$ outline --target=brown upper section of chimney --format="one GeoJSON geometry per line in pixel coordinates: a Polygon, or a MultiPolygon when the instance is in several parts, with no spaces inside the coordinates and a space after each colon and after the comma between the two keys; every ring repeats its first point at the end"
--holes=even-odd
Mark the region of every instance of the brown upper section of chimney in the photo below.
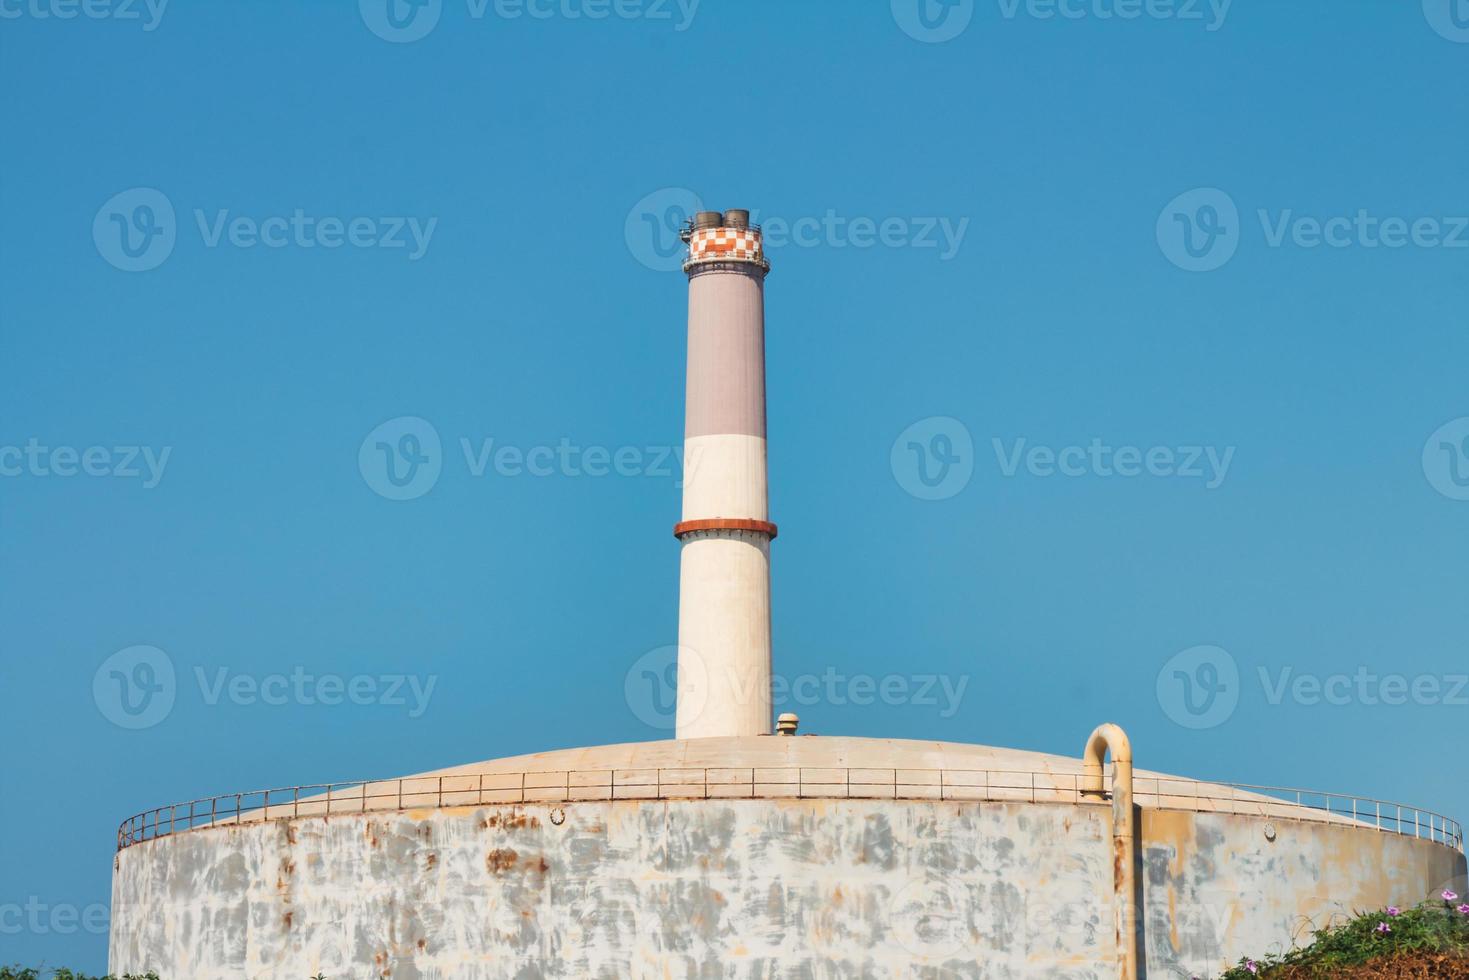
{"type": "Polygon", "coordinates": [[[692,277],[690,283],[686,437],[726,434],[766,437],[764,355],[763,275],[753,275],[737,270],[710,271],[692,277]]]}

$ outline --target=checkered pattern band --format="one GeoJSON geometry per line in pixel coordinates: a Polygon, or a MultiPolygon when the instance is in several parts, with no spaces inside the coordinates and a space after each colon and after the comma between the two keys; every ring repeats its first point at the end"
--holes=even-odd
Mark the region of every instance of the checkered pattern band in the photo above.
{"type": "Polygon", "coordinates": [[[743,260],[759,263],[764,263],[761,231],[753,229],[716,228],[694,232],[689,242],[690,250],[688,265],[709,261],[743,260]]]}

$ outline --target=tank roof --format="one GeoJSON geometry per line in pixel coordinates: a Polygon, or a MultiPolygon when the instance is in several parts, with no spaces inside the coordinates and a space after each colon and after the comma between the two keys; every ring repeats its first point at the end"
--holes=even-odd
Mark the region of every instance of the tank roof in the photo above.
{"type": "MultiPolygon", "coordinates": [[[[781,799],[929,800],[934,802],[1105,805],[1105,798],[1084,788],[1082,758],[964,743],[838,736],[797,735],[666,740],[561,749],[477,762],[405,776],[239,793],[160,808],[130,817],[119,830],[119,848],[190,829],[313,816],[479,806],[611,801],[781,799]]],[[[1134,803],[1145,809],[1222,813],[1273,820],[1296,820],[1372,828],[1435,840],[1459,850],[1463,833],[1456,822],[1417,807],[1313,791],[1209,782],[1138,769],[1134,773],[1134,803]]]]}
{"type": "Polygon", "coordinates": [[[535,771],[583,771],[710,768],[770,768],[793,767],[934,770],[980,770],[1058,774],[1081,774],[1081,758],[979,745],[938,741],[813,735],[773,736],[719,737],[679,740],[664,740],[569,748],[483,761],[419,774],[413,778],[535,771]]]}

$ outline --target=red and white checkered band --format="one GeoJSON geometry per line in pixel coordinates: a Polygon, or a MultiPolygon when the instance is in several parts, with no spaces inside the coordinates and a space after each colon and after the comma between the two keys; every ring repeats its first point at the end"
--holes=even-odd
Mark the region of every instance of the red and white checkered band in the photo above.
{"type": "Polygon", "coordinates": [[[718,228],[695,231],[690,241],[689,263],[722,260],[742,260],[758,262],[763,261],[763,248],[761,232],[755,229],[718,228]]]}

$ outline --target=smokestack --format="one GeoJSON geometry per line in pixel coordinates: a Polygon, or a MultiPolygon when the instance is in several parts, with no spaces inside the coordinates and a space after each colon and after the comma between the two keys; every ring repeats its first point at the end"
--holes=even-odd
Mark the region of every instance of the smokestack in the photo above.
{"type": "Polygon", "coordinates": [[[683,520],[674,530],[681,543],[679,630],[679,673],[676,738],[768,735],[771,731],[771,639],[769,553],[777,531],[768,514],[764,361],[764,281],[768,270],[759,227],[750,227],[748,211],[736,210],[722,216],[717,212],[702,212],[684,232],[690,251],[684,268],[690,282],[683,520]]]}

